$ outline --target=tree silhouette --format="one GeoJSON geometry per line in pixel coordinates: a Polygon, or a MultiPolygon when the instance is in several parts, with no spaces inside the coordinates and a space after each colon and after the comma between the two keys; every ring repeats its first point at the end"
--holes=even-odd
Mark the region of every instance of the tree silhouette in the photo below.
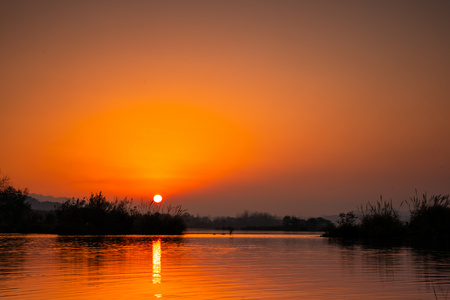
{"type": "Polygon", "coordinates": [[[0,180],[0,231],[3,232],[20,231],[21,221],[26,212],[31,211],[30,204],[26,202],[28,194],[28,190],[23,188],[23,190],[14,188],[9,182],[9,178],[7,176],[3,176],[0,180]]]}

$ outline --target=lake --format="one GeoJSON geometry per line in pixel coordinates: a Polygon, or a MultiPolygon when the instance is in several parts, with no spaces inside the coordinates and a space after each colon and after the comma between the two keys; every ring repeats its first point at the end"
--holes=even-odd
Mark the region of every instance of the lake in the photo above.
{"type": "Polygon", "coordinates": [[[0,234],[0,299],[7,299],[164,299],[443,299],[450,298],[450,253],[446,252],[418,250],[406,247],[390,248],[374,248],[358,245],[343,245],[321,237],[316,233],[289,234],[281,233],[237,233],[232,235],[193,232],[180,236],[75,236],[0,234]]]}

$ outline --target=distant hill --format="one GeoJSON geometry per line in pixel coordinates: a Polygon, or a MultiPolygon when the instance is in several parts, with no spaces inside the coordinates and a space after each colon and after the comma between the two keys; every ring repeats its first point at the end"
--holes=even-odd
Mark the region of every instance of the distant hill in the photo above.
{"type": "Polygon", "coordinates": [[[335,221],[339,220],[339,215],[326,215],[324,216],[320,216],[323,218],[329,220],[333,222],[337,222],[335,221]]]}
{"type": "Polygon", "coordinates": [[[59,207],[61,204],[60,202],[48,201],[40,201],[33,197],[28,196],[26,201],[31,204],[31,208],[34,210],[41,210],[46,211],[53,210],[59,207]]]}
{"type": "Polygon", "coordinates": [[[65,197],[60,197],[46,196],[38,194],[30,193],[32,194],[29,194],[30,197],[35,199],[39,201],[40,202],[51,202],[64,203],[69,198],[65,197]]]}

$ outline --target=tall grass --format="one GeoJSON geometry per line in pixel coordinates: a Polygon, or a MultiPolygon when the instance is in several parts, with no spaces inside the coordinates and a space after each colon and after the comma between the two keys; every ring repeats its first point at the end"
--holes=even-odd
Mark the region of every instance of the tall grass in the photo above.
{"type": "Polygon", "coordinates": [[[435,195],[428,197],[426,193],[419,197],[417,191],[415,195],[408,200],[404,201],[400,204],[409,206],[410,217],[409,222],[404,223],[400,220],[399,213],[393,206],[392,201],[384,201],[382,198],[374,204],[368,203],[359,207],[360,217],[356,216],[353,212],[346,213],[341,213],[337,228],[329,231],[326,236],[342,238],[360,238],[372,240],[387,241],[400,241],[414,245],[430,247],[442,247],[446,248],[450,247],[450,195],[435,195]]]}
{"type": "Polygon", "coordinates": [[[153,214],[157,213],[164,214],[168,214],[174,216],[180,216],[184,214],[187,210],[183,209],[181,205],[174,205],[176,206],[171,205],[165,206],[161,205],[161,203],[157,203],[153,201],[149,202],[142,200],[141,200],[139,204],[135,206],[134,207],[137,213],[144,214],[153,214]]]}
{"type": "Polygon", "coordinates": [[[384,201],[380,195],[380,200],[373,205],[369,201],[364,208],[361,204],[359,209],[361,213],[361,234],[364,238],[387,239],[397,238],[403,235],[405,231],[405,227],[400,220],[398,211],[393,208],[392,201],[384,201]]]}
{"type": "Polygon", "coordinates": [[[153,202],[147,203],[141,202],[140,206],[134,206],[132,200],[119,200],[116,198],[115,202],[108,202],[104,196],[100,193],[93,195],[88,199],[72,199],[67,201],[56,210],[58,222],[56,228],[56,232],[62,234],[171,234],[182,234],[185,230],[185,225],[181,217],[184,210],[179,206],[174,207],[170,206],[166,208],[153,202]]]}
{"type": "Polygon", "coordinates": [[[425,192],[420,198],[416,190],[415,195],[408,200],[401,202],[409,207],[410,215],[409,230],[410,236],[423,242],[435,244],[435,243],[444,244],[450,247],[450,195],[432,195],[429,198],[425,192]]]}

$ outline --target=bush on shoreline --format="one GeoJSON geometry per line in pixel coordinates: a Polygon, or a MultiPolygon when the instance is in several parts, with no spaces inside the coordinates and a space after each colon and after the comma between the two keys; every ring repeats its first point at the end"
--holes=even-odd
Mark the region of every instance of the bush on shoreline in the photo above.
{"type": "Polygon", "coordinates": [[[0,180],[0,231],[5,232],[9,232],[18,228],[19,230],[25,226],[24,222],[28,221],[30,217],[31,211],[30,205],[26,201],[28,193],[27,189],[17,189],[10,185],[8,177],[2,177],[0,180]]]}
{"type": "Polygon", "coordinates": [[[420,200],[416,192],[415,196],[411,197],[409,201],[404,201],[404,203],[408,205],[411,217],[408,226],[409,235],[411,239],[414,238],[422,242],[434,245],[437,244],[445,244],[446,246],[450,246],[450,195],[433,195],[429,198],[425,193],[420,200]]]}
{"type": "Polygon", "coordinates": [[[55,231],[60,234],[134,234],[165,234],[170,235],[177,234],[181,234],[187,229],[181,217],[182,209],[171,210],[170,206],[166,213],[162,213],[158,211],[153,211],[152,202],[144,209],[134,206],[131,200],[120,200],[116,199],[115,202],[108,202],[101,192],[98,194],[92,194],[89,199],[78,200],[72,199],[67,201],[56,210],[58,224],[55,231]]]}
{"type": "Polygon", "coordinates": [[[365,208],[361,206],[360,209],[362,215],[361,224],[361,229],[360,233],[363,238],[376,239],[392,239],[401,237],[404,233],[404,224],[400,221],[399,214],[393,207],[392,201],[388,202],[383,201],[381,197],[374,206],[368,202],[365,208]]]}
{"type": "Polygon", "coordinates": [[[138,207],[133,205],[132,201],[127,199],[108,202],[101,192],[97,194],[91,194],[90,199],[70,199],[53,211],[42,211],[32,210],[27,200],[28,190],[16,189],[10,185],[8,177],[3,177],[0,181],[0,232],[9,233],[53,233],[65,235],[70,234],[94,235],[117,234],[165,234],[170,235],[181,234],[187,229],[181,215],[184,211],[179,207],[173,208],[169,206],[165,211],[159,207],[155,208],[152,203],[138,207]]]}
{"type": "Polygon", "coordinates": [[[418,246],[443,247],[450,247],[450,195],[434,195],[428,198],[425,192],[420,200],[416,190],[416,194],[408,200],[403,201],[401,205],[405,204],[409,206],[410,216],[409,222],[401,222],[398,211],[394,209],[391,202],[386,202],[381,199],[373,206],[370,202],[364,207],[361,205],[359,209],[361,217],[357,217],[353,212],[341,213],[337,227],[326,232],[323,236],[334,238],[366,240],[384,242],[400,242],[418,246]]]}

